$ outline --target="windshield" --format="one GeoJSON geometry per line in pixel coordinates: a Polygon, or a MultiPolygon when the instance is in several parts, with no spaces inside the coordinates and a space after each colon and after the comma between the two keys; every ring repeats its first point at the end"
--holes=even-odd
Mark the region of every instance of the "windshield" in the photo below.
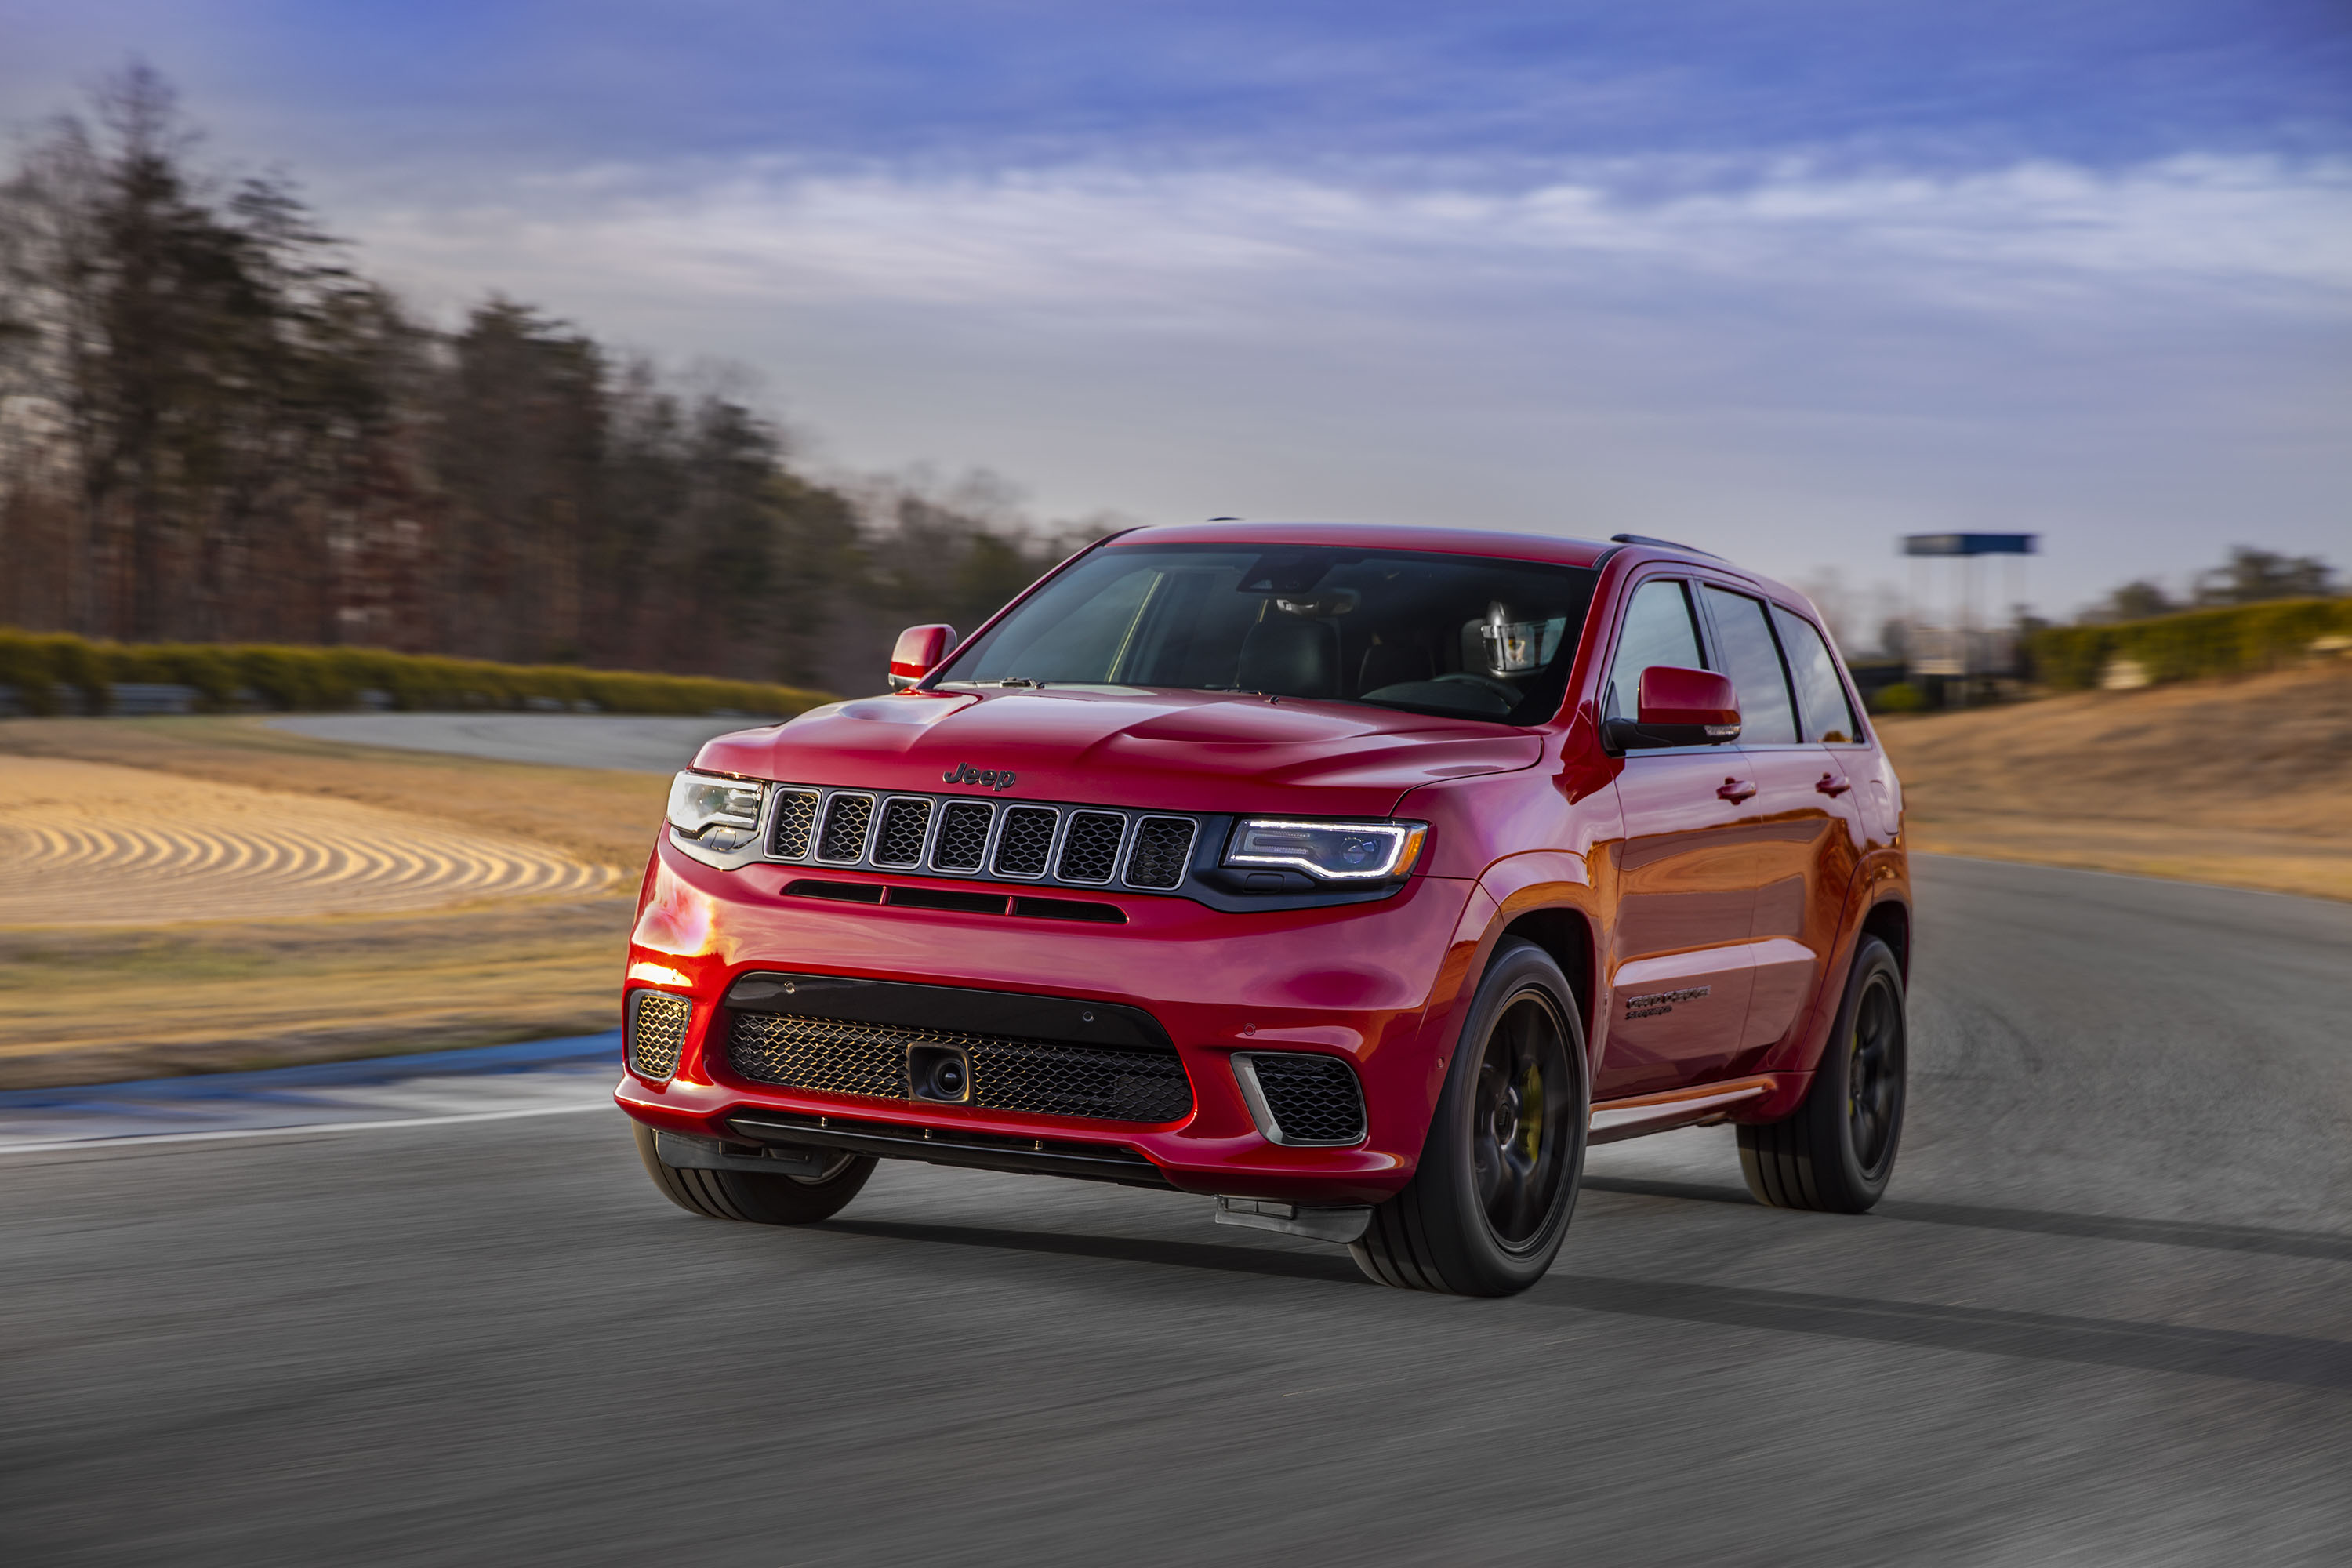
{"type": "Polygon", "coordinates": [[[950,658],[940,686],[1021,684],[1197,689],[1359,702],[1419,712],[1522,725],[1545,722],[1556,715],[1598,574],[1583,568],[1434,553],[1304,546],[1108,546],[1081,560],[950,658]]]}

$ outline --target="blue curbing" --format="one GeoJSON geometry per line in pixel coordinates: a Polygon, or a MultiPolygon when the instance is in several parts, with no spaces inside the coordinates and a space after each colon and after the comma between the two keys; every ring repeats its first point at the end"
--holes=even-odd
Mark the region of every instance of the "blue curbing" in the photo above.
{"type": "Polygon", "coordinates": [[[381,1083],[413,1078],[530,1070],[555,1065],[606,1059],[618,1071],[623,1034],[616,1029],[597,1035],[398,1056],[388,1056],[252,1071],[196,1074],[141,1080],[0,1092],[0,1109],[61,1109],[79,1106],[100,1107],[126,1101],[270,1099],[279,1091],[334,1085],[381,1083]]]}

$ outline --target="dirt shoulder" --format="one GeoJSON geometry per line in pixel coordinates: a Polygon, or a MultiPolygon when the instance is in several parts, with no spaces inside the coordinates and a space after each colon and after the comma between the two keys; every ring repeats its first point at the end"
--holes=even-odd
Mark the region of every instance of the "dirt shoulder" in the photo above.
{"type": "Polygon", "coordinates": [[[2352,900],[2352,664],[2324,667],[2118,692],[2085,693],[1963,713],[1882,719],[1878,730],[1905,782],[1912,846],[1921,850],[2066,866],[2352,900]]]}
{"type": "MultiPolygon", "coordinates": [[[[244,719],[176,718],[0,721],[0,756],[70,760],[215,785],[230,795],[287,801],[289,820],[335,820],[345,804],[446,826],[467,839],[539,847],[586,866],[620,868],[600,893],[457,900],[443,909],[303,913],[300,918],[186,921],[89,928],[21,924],[0,930],[0,1089],[271,1066],[601,1031],[614,1026],[631,902],[667,783],[658,775],[491,762],[312,741],[244,719]]],[[[271,908],[257,893],[223,908],[240,916],[271,908]]],[[[197,786],[185,793],[200,805],[215,793],[197,786]]]]}
{"type": "Polygon", "coordinates": [[[476,830],[549,845],[590,864],[642,868],[666,794],[667,779],[650,773],[488,761],[443,753],[401,751],[315,739],[270,728],[256,718],[165,717],[139,719],[17,719],[0,721],[0,754],[63,758],[113,764],[283,794],[327,796],[439,819],[476,830]]]}

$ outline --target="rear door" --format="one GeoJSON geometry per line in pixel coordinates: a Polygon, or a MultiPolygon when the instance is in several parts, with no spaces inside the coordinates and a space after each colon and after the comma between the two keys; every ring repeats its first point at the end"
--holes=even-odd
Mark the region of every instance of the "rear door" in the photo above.
{"type": "MultiPolygon", "coordinates": [[[[1595,1068],[1594,1099],[1601,1100],[1679,1087],[1730,1056],[1742,1035],[1754,971],[1747,944],[1753,921],[1756,881],[1748,834],[1753,816],[1738,796],[1741,759],[1735,746],[1630,751],[1616,783],[1625,829],[1617,852],[1618,896],[1610,956],[1609,1020],[1595,1068]]],[[[1654,665],[1710,668],[1687,583],[1676,577],[1653,576],[1636,581],[1628,590],[1602,697],[1605,717],[1634,717],[1639,672],[1654,665]]]]}
{"type": "Polygon", "coordinates": [[[1777,603],[1771,605],[1771,616],[1796,694],[1801,741],[1817,750],[1821,773],[1816,785],[1846,826],[1848,847],[1855,864],[1868,847],[1872,826],[1864,807],[1867,789],[1878,781],[1874,752],[1866,739],[1856,702],[1823,631],[1810,619],[1777,603]]]}
{"type": "Polygon", "coordinates": [[[1799,702],[1771,605],[1759,596],[1710,582],[1700,592],[1716,647],[1740,696],[1742,728],[1738,747],[1747,775],[1755,787],[1749,862],[1753,896],[1747,945],[1754,970],[1748,1006],[1736,1047],[1721,1065],[1729,1073],[1749,1070],[1790,1029],[1814,989],[1832,949],[1854,861],[1848,831],[1848,790],[1837,790],[1825,779],[1825,749],[1806,740],[1806,716],[1799,702]]]}

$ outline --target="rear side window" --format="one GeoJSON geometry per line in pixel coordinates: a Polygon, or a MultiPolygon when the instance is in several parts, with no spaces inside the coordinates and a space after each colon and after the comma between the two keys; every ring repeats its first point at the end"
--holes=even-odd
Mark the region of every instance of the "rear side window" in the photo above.
{"type": "Polygon", "coordinates": [[[1742,744],[1794,744],[1799,738],[1794,706],[1781,661],[1762,601],[1708,584],[1706,589],[1709,611],[1727,669],[1740,700],[1742,744]]]}
{"type": "Polygon", "coordinates": [[[1604,717],[1637,718],[1638,683],[1641,671],[1654,665],[1704,669],[1706,666],[1685,587],[1679,581],[1653,579],[1637,588],[1629,603],[1612,668],[1604,717]]]}
{"type": "Polygon", "coordinates": [[[1849,743],[1860,740],[1860,728],[1834,659],[1819,631],[1810,623],[1776,605],[1770,610],[1797,691],[1803,739],[1811,742],[1849,743]]]}

